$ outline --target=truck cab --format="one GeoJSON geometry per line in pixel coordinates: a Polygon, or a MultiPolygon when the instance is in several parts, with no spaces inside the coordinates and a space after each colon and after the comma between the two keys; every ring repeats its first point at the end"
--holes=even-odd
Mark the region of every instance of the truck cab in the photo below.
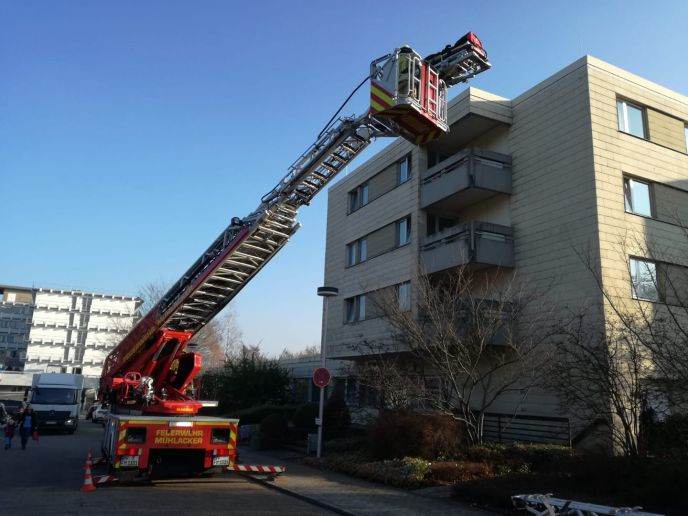
{"type": "Polygon", "coordinates": [[[34,411],[38,425],[40,429],[50,429],[65,430],[73,434],[77,430],[81,406],[81,400],[84,383],[83,376],[78,374],[56,373],[36,373],[33,378],[30,399],[30,403],[34,411]]]}

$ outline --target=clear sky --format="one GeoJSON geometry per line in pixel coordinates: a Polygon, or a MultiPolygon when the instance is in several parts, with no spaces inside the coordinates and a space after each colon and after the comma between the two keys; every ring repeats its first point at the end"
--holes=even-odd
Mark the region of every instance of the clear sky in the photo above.
{"type": "MultiPolygon", "coordinates": [[[[406,43],[422,54],[433,53],[472,29],[485,44],[493,69],[474,79],[470,84],[506,97],[515,96],[587,53],[677,91],[688,95],[688,1],[421,1],[263,2],[119,0],[115,2],[0,0],[0,284],[48,287],[134,295],[149,281],[175,282],[234,216],[246,216],[314,139],[324,124],[367,72],[370,61],[406,43]]],[[[303,227],[283,250],[233,302],[246,341],[274,354],[285,348],[297,350],[320,342],[321,300],[314,293],[323,280],[327,194],[323,194],[299,214],[303,227]]],[[[346,108],[342,114],[361,114],[365,109],[365,93],[346,108]]]]}

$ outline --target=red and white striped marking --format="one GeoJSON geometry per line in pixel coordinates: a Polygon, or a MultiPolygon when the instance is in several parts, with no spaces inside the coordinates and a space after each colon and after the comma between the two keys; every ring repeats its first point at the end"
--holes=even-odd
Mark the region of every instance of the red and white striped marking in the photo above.
{"type": "Polygon", "coordinates": [[[96,485],[100,485],[118,481],[117,477],[110,475],[102,475],[98,476],[93,476],[93,483],[96,485]]]}
{"type": "Polygon", "coordinates": [[[284,466],[258,465],[234,465],[227,468],[230,470],[242,472],[262,473],[279,474],[284,473],[286,469],[284,466]]]}

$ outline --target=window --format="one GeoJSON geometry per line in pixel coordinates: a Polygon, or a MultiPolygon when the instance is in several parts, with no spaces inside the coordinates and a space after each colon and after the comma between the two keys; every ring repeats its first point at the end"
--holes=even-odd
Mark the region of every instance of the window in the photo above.
{"type": "Polygon", "coordinates": [[[410,179],[410,156],[406,156],[406,157],[397,163],[397,184],[399,185],[404,183],[410,179]]]}
{"type": "Polygon", "coordinates": [[[618,126],[619,130],[642,138],[646,138],[645,129],[645,113],[642,107],[632,104],[624,100],[617,100],[617,106],[618,126]]]}
{"type": "Polygon", "coordinates": [[[396,222],[397,228],[397,246],[401,246],[405,245],[409,243],[411,234],[410,231],[410,216],[400,220],[396,222]]]}
{"type": "Polygon", "coordinates": [[[347,245],[347,267],[355,265],[359,263],[367,260],[367,238],[362,238],[347,245]]]}
{"type": "Polygon", "coordinates": [[[685,126],[684,127],[684,137],[686,148],[686,152],[688,152],[688,125],[687,125],[685,126]]]}
{"type": "Polygon", "coordinates": [[[369,203],[369,189],[368,184],[363,184],[358,187],[350,192],[349,193],[349,211],[350,213],[357,210],[369,203]]]}
{"type": "Polygon", "coordinates": [[[365,294],[352,297],[345,300],[346,318],[346,322],[349,323],[365,320],[365,316],[366,298],[365,294]]]}
{"type": "Polygon", "coordinates": [[[457,223],[455,220],[431,214],[428,214],[426,219],[427,225],[426,229],[427,231],[427,235],[430,236],[445,229],[455,226],[457,223]]]}
{"type": "Polygon", "coordinates": [[[411,286],[410,281],[408,281],[397,285],[397,294],[399,306],[400,310],[405,311],[411,311],[411,286]]]}
{"type": "Polygon", "coordinates": [[[652,301],[659,301],[660,298],[657,279],[657,267],[655,262],[634,258],[630,258],[630,269],[633,298],[652,301]]]}
{"type": "Polygon", "coordinates": [[[652,209],[651,194],[652,192],[650,183],[631,178],[624,178],[624,187],[625,209],[628,212],[649,217],[653,217],[652,209]]]}

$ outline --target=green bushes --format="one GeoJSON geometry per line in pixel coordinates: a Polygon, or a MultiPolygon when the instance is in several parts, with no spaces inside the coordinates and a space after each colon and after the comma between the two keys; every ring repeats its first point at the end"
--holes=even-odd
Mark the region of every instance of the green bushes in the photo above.
{"type": "Polygon", "coordinates": [[[367,440],[365,436],[351,436],[339,438],[331,439],[326,441],[324,446],[327,453],[349,453],[353,452],[358,453],[363,453],[367,451],[367,440]]]}
{"type": "Polygon", "coordinates": [[[460,423],[446,416],[433,414],[423,414],[406,411],[391,411],[382,414],[370,423],[368,428],[369,448],[373,457],[380,459],[391,459],[410,456],[431,460],[441,457],[454,457],[459,455],[463,447],[463,431],[460,423]]]}
{"type": "Polygon", "coordinates": [[[287,418],[282,414],[275,413],[266,416],[260,424],[260,429],[262,441],[260,445],[264,448],[271,448],[279,445],[284,442],[289,430],[289,424],[287,418]]]}
{"type": "Polygon", "coordinates": [[[272,414],[280,414],[289,419],[296,410],[296,406],[286,405],[261,405],[246,409],[233,411],[228,413],[227,416],[232,418],[236,418],[240,420],[240,425],[259,424],[268,416],[272,414]]]}
{"type": "Polygon", "coordinates": [[[299,406],[294,412],[291,420],[294,428],[299,430],[303,433],[307,433],[316,428],[315,419],[318,417],[319,409],[318,405],[309,403],[299,406]]]}
{"type": "Polygon", "coordinates": [[[688,415],[684,414],[672,414],[663,421],[659,422],[645,422],[643,428],[643,438],[647,453],[657,456],[669,457],[688,454],[688,415]]]}
{"type": "Polygon", "coordinates": [[[323,421],[324,426],[323,431],[327,437],[340,437],[345,435],[351,423],[350,413],[343,396],[338,394],[333,394],[327,401],[324,408],[323,421]]]}
{"type": "Polygon", "coordinates": [[[350,454],[344,455],[332,454],[319,463],[314,459],[309,459],[305,461],[333,470],[400,488],[415,488],[424,485],[424,481],[431,469],[431,463],[422,459],[407,457],[400,459],[371,462],[365,460],[361,454],[350,454]]]}
{"type": "Polygon", "coordinates": [[[502,468],[500,473],[521,472],[527,472],[533,469],[538,469],[545,465],[558,463],[573,455],[571,448],[559,445],[513,443],[509,444],[487,443],[480,446],[473,446],[468,449],[467,457],[473,461],[490,463],[502,468]]]}

